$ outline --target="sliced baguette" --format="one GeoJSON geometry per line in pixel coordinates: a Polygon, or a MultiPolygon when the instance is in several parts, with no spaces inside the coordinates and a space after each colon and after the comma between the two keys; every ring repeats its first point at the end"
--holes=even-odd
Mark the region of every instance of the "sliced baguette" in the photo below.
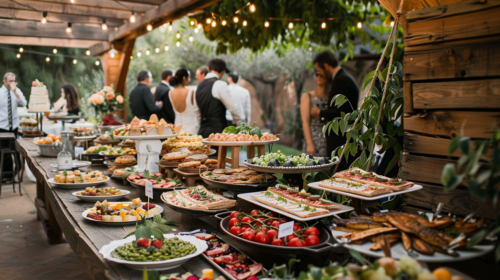
{"type": "Polygon", "coordinates": [[[287,204],[286,202],[276,200],[277,195],[273,193],[273,196],[266,196],[263,191],[257,194],[251,195],[252,198],[262,203],[267,205],[297,216],[303,218],[318,216],[327,214],[331,211],[325,209],[313,207],[317,210],[313,212],[308,211],[304,209],[304,205],[299,206],[299,203],[294,201],[288,200],[287,204]]]}
{"type": "Polygon", "coordinates": [[[235,200],[231,200],[219,194],[211,192],[203,186],[199,185],[201,186],[194,187],[196,188],[207,193],[208,195],[212,195],[214,199],[220,199],[222,200],[216,202],[204,201],[203,202],[192,198],[188,195],[190,191],[192,188],[187,189],[178,191],[179,194],[185,199],[191,203],[201,205],[208,207],[208,209],[219,209],[230,208],[236,205],[236,201],[235,200]]]}
{"type": "MultiPolygon", "coordinates": [[[[398,185],[381,182],[374,181],[368,180],[364,178],[361,176],[354,176],[349,173],[352,171],[357,170],[361,172],[365,172],[365,171],[359,168],[352,168],[343,171],[337,172],[337,173],[333,175],[333,177],[338,178],[349,179],[349,180],[363,184],[368,184],[374,186],[378,186],[388,188],[392,190],[393,191],[399,191],[412,187],[415,183],[407,181],[398,185]]],[[[388,180],[392,178],[372,173],[377,176],[388,180]]]]}
{"type": "Polygon", "coordinates": [[[331,210],[337,210],[342,209],[342,205],[334,203],[335,204],[322,205],[318,205],[311,203],[311,201],[305,198],[293,196],[284,192],[280,192],[280,191],[273,187],[269,187],[268,190],[269,191],[273,193],[284,197],[290,200],[304,204],[305,204],[311,207],[324,209],[331,210]]]}
{"type": "MultiPolygon", "coordinates": [[[[390,188],[382,187],[378,187],[378,189],[366,189],[371,185],[367,184],[362,186],[363,187],[355,188],[351,187],[347,184],[343,184],[340,182],[333,182],[327,179],[320,182],[317,184],[321,187],[340,191],[347,192],[364,196],[369,197],[375,196],[388,193],[392,193],[392,190],[390,188]]],[[[344,179],[342,180],[352,181],[348,179],[344,179]]]]}

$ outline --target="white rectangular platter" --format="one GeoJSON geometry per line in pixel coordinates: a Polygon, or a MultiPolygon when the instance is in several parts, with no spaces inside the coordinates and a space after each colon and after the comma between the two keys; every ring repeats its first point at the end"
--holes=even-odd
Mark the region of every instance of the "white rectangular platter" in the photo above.
{"type": "Polygon", "coordinates": [[[325,188],[318,185],[319,182],[314,182],[307,185],[311,188],[330,192],[362,200],[377,200],[379,199],[393,196],[420,190],[420,189],[424,188],[420,185],[415,185],[409,188],[400,191],[389,193],[379,195],[370,197],[342,191],[333,189],[325,188]]]}
{"type": "Polygon", "coordinates": [[[349,206],[343,205],[342,204],[342,209],[336,210],[331,210],[330,213],[322,215],[311,217],[306,218],[302,218],[293,214],[283,211],[268,205],[260,202],[252,198],[251,195],[257,194],[261,192],[252,192],[254,193],[250,193],[240,194],[239,193],[238,198],[242,199],[259,206],[292,219],[302,222],[319,219],[341,213],[348,212],[354,210],[354,208],[349,206]]]}

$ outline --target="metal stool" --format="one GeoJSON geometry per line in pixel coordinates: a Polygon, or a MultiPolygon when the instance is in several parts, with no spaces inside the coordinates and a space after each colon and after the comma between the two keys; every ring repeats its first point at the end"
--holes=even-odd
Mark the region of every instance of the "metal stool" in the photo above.
{"type": "MultiPolygon", "coordinates": [[[[7,149],[1,149],[0,152],[0,196],[1,194],[1,189],[3,182],[3,174],[12,174],[13,176],[13,191],[15,194],[15,175],[19,173],[20,164],[19,159],[16,155],[16,151],[15,150],[7,149]],[[7,154],[14,158],[15,163],[14,170],[12,171],[3,172],[4,158],[5,153],[6,154],[7,154]]],[[[21,181],[19,177],[19,192],[22,197],[21,186],[21,181]]]]}

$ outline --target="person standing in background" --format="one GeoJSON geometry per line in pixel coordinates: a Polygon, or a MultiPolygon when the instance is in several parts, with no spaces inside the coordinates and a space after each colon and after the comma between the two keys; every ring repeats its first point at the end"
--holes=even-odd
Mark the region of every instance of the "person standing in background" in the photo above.
{"type": "MultiPolygon", "coordinates": [[[[320,121],[321,122],[327,122],[331,121],[336,117],[340,117],[342,112],[349,113],[357,108],[359,96],[359,89],[355,81],[352,76],[340,67],[338,61],[331,51],[327,50],[320,53],[313,60],[317,73],[329,80],[328,108],[323,110],[322,110],[315,106],[312,106],[310,111],[311,117],[320,121]],[[329,105],[336,94],[343,94],[348,100],[339,109],[334,105],[329,105]]],[[[345,144],[347,139],[346,136],[338,135],[332,132],[326,135],[327,139],[327,152],[331,157],[331,154],[336,148],[345,144]]],[[[339,164],[339,170],[343,170],[348,169],[350,162],[346,163],[343,159],[339,164]]]]}
{"type": "Polygon", "coordinates": [[[188,70],[184,69],[180,69],[176,71],[175,76],[171,80],[172,85],[177,87],[168,93],[169,101],[171,102],[173,109],[175,113],[175,126],[183,125],[182,131],[186,132],[193,135],[197,134],[199,129],[199,125],[196,116],[194,106],[194,90],[186,88],[190,81],[190,74],[188,70]]]}
{"type": "Polygon", "coordinates": [[[202,66],[198,68],[195,73],[195,78],[197,79],[198,83],[201,83],[205,78],[208,73],[209,72],[207,67],[206,66],[202,66]]]}
{"type": "MultiPolygon", "coordinates": [[[[14,73],[8,72],[3,76],[3,84],[0,90],[0,132],[13,132],[17,140],[19,121],[17,111],[17,106],[26,107],[27,102],[22,92],[17,86],[16,77],[14,73]]],[[[11,156],[5,156],[4,161],[3,170],[0,170],[0,172],[8,172],[13,170],[13,164],[11,156]]],[[[0,140],[0,149],[8,148],[15,151],[15,140],[0,140]]],[[[2,176],[3,180],[13,180],[12,174],[2,176]]]]}
{"type": "Polygon", "coordinates": [[[143,70],[138,73],[137,79],[138,83],[136,87],[131,91],[129,100],[131,109],[133,114],[140,119],[144,119],[148,120],[152,114],[159,114],[163,105],[162,101],[158,101],[155,103],[152,93],[149,87],[153,80],[151,72],[143,70]]]}
{"type": "MultiPolygon", "coordinates": [[[[250,125],[251,111],[251,100],[249,91],[243,87],[237,84],[238,80],[239,80],[239,76],[234,74],[229,74],[227,79],[229,84],[228,88],[231,96],[233,100],[236,104],[238,108],[239,115],[247,125],[250,125]]],[[[228,122],[228,126],[232,125],[233,121],[232,114],[228,111],[226,111],[226,118],[228,122]]],[[[235,124],[239,126],[239,123],[235,124]]]]}
{"type": "Polygon", "coordinates": [[[200,124],[200,128],[198,134],[206,138],[213,133],[221,133],[227,125],[226,114],[226,109],[231,112],[234,122],[239,124],[243,121],[239,115],[237,107],[229,93],[228,86],[226,82],[219,80],[226,73],[230,73],[224,61],[219,59],[214,59],[209,62],[208,68],[210,72],[206,76],[204,80],[198,85],[195,95],[195,113],[200,124]]]}
{"type": "Polygon", "coordinates": [[[80,111],[79,94],[76,88],[71,84],[66,84],[61,87],[61,95],[66,101],[65,107],[68,114],[78,115],[80,111]]]}
{"type": "Polygon", "coordinates": [[[170,83],[169,82],[172,77],[172,71],[168,70],[164,70],[161,74],[161,80],[162,80],[156,89],[155,95],[155,99],[157,102],[160,101],[163,103],[163,107],[159,114],[159,119],[163,118],[168,123],[175,123],[175,113],[172,106],[171,102],[168,96],[171,89],[170,83]]]}

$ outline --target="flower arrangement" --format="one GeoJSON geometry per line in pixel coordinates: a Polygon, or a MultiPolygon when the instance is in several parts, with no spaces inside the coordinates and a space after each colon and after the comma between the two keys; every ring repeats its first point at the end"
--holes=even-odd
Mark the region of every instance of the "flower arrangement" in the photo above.
{"type": "Polygon", "coordinates": [[[88,100],[90,105],[94,106],[96,113],[99,112],[106,114],[114,112],[117,110],[124,110],[124,104],[125,100],[121,93],[115,93],[112,85],[110,86],[104,86],[103,89],[91,95],[88,100]]]}

